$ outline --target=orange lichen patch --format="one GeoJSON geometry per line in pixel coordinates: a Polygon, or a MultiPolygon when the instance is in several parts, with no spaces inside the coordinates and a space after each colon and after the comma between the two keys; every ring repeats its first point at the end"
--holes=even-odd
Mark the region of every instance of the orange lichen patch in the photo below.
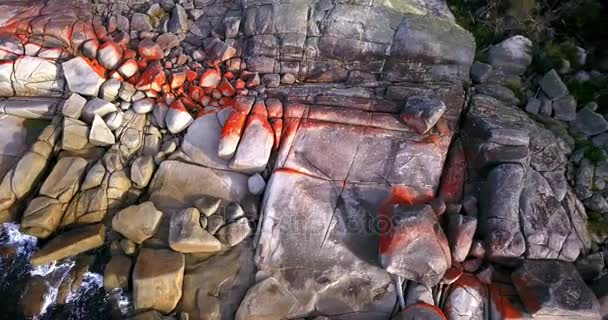
{"type": "Polygon", "coordinates": [[[92,60],[89,59],[85,57],[82,57],[83,60],[91,67],[93,71],[99,75],[101,77],[105,79],[105,74],[106,70],[100,65],[96,59],[92,60]]]}
{"type": "Polygon", "coordinates": [[[237,79],[235,83],[235,86],[234,86],[236,90],[240,90],[244,89],[246,85],[244,81],[240,79],[237,79]]]}
{"type": "Polygon", "coordinates": [[[186,108],[180,99],[176,99],[178,100],[174,100],[169,106],[169,108],[176,110],[187,112],[187,110],[186,108]]]}
{"type": "Polygon", "coordinates": [[[189,70],[187,70],[186,73],[186,78],[188,82],[192,82],[196,79],[198,75],[195,71],[189,70]]]}
{"type": "Polygon", "coordinates": [[[225,137],[233,135],[240,137],[244,129],[247,118],[247,114],[242,113],[237,111],[233,111],[229,116],[225,123],[221,133],[221,137],[225,137]]]}
{"type": "Polygon", "coordinates": [[[494,310],[501,315],[501,319],[510,320],[523,319],[524,315],[521,309],[516,306],[511,299],[517,299],[518,297],[517,293],[513,290],[505,290],[502,284],[493,283],[490,285],[491,297],[492,301],[491,302],[494,306],[494,310]]]}
{"type": "Polygon", "coordinates": [[[274,132],[274,142],[273,149],[276,150],[280,145],[283,127],[283,120],[281,119],[274,119],[272,120],[271,121],[271,125],[274,132]]]}
{"type": "Polygon", "coordinates": [[[232,85],[228,80],[226,77],[224,77],[217,88],[221,93],[224,96],[234,96],[236,92],[235,88],[232,85]]]}
{"type": "Polygon", "coordinates": [[[235,99],[234,108],[238,111],[245,114],[249,114],[249,112],[250,112],[254,102],[255,102],[254,97],[244,96],[240,96],[235,99]]]}
{"type": "Polygon", "coordinates": [[[134,50],[130,49],[128,49],[124,51],[123,55],[123,59],[132,59],[136,58],[137,54],[134,50]]]}
{"type": "Polygon", "coordinates": [[[145,60],[138,60],[137,62],[138,66],[140,69],[144,69],[148,66],[148,62],[145,60]]]}
{"type": "Polygon", "coordinates": [[[424,193],[417,192],[407,186],[401,185],[393,186],[392,185],[389,197],[380,205],[379,212],[380,221],[389,223],[388,228],[382,228],[380,236],[380,253],[382,254],[387,253],[395,249],[398,245],[406,240],[406,234],[395,229],[392,225],[392,206],[398,204],[412,206],[426,203],[431,200],[434,196],[433,192],[428,190],[424,193]],[[399,235],[396,238],[395,235],[399,235]]]}
{"type": "Polygon", "coordinates": [[[267,118],[261,115],[252,113],[248,117],[247,121],[246,128],[251,126],[255,122],[260,122],[263,128],[269,133],[273,136],[274,136],[274,131],[267,118]]]}
{"type": "Polygon", "coordinates": [[[223,97],[222,93],[217,89],[213,89],[212,93],[211,94],[214,99],[216,99],[216,100],[221,98],[222,97],[223,97]]]}
{"type": "Polygon", "coordinates": [[[436,134],[432,134],[425,136],[421,141],[422,143],[429,144],[433,144],[438,145],[441,140],[441,136],[436,134]]]}
{"type": "Polygon", "coordinates": [[[270,99],[266,101],[266,109],[268,113],[268,117],[271,118],[281,118],[283,112],[281,103],[277,100],[270,99]]]}
{"type": "Polygon", "coordinates": [[[459,140],[456,140],[450,148],[447,160],[444,166],[444,170],[442,175],[438,195],[447,203],[459,203],[463,194],[464,184],[466,177],[466,160],[464,150],[462,144],[459,140]]]}
{"type": "Polygon", "coordinates": [[[148,90],[153,90],[159,92],[162,90],[162,85],[166,82],[166,77],[164,72],[159,61],[154,61],[148,65],[145,70],[138,82],[136,86],[137,89],[145,91],[148,90]]]}
{"type": "Polygon", "coordinates": [[[254,104],[252,108],[251,113],[254,114],[259,115],[265,118],[269,117],[266,109],[266,106],[263,99],[257,99],[254,104]]]}
{"type": "Polygon", "coordinates": [[[446,271],[441,281],[441,282],[445,284],[449,284],[453,283],[460,278],[463,274],[463,268],[461,264],[455,261],[452,261],[451,267],[446,271]]]}
{"type": "Polygon", "coordinates": [[[205,94],[201,87],[195,86],[190,86],[188,90],[188,93],[191,98],[196,101],[197,101],[202,104],[203,97],[205,97],[205,94]]]}
{"type": "MultiPolygon", "coordinates": [[[[186,73],[184,72],[175,72],[170,75],[170,86],[173,90],[174,89],[181,87],[185,83],[186,79],[186,73]]],[[[193,99],[197,100],[196,98],[193,99]]]]}
{"type": "Polygon", "coordinates": [[[201,76],[199,81],[199,85],[202,87],[212,88],[216,88],[219,84],[221,80],[221,75],[218,69],[207,69],[201,76]]]}
{"type": "Polygon", "coordinates": [[[225,78],[230,81],[234,80],[235,76],[233,72],[227,71],[224,75],[225,78]]]}
{"type": "Polygon", "coordinates": [[[446,119],[442,118],[441,119],[440,118],[435,126],[435,127],[441,136],[446,136],[450,134],[451,132],[451,130],[448,123],[446,119]]]}
{"type": "Polygon", "coordinates": [[[90,24],[84,21],[77,21],[74,25],[71,37],[71,49],[74,54],[79,50],[81,45],[88,40],[96,38],[95,34],[90,24]]]}

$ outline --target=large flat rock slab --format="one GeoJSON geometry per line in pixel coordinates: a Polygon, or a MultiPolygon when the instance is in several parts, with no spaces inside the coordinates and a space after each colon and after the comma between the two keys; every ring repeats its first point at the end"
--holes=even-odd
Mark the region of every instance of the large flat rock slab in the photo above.
{"type": "Polygon", "coordinates": [[[396,297],[390,276],[379,263],[378,209],[389,197],[395,187],[411,188],[414,198],[431,199],[439,184],[442,170],[452,136],[463,102],[463,91],[447,86],[449,90],[436,90],[448,107],[436,128],[424,135],[420,135],[399,121],[398,114],[351,109],[337,106],[308,105],[295,103],[289,104],[284,109],[285,129],[273,172],[264,195],[255,260],[259,269],[269,274],[272,279],[251,288],[239,313],[243,320],[248,315],[264,315],[276,318],[305,316],[314,310],[337,319],[385,319],[390,316],[396,297]],[[274,295],[286,304],[281,308],[270,310],[256,308],[254,301],[262,301],[266,295],[274,295]]]}

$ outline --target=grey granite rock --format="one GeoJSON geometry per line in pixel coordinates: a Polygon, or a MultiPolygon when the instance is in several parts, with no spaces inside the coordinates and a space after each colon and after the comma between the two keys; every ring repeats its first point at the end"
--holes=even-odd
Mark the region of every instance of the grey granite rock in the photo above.
{"type": "Polygon", "coordinates": [[[551,99],[554,100],[567,96],[569,93],[568,89],[562,81],[560,77],[554,69],[552,69],[544,75],[539,84],[544,93],[551,99]]]}
{"type": "Polygon", "coordinates": [[[602,133],[608,130],[608,123],[601,114],[597,113],[590,109],[585,107],[576,113],[576,119],[570,123],[571,127],[580,133],[588,137],[597,135],[602,133]]]}
{"type": "Polygon", "coordinates": [[[521,265],[512,275],[513,282],[527,310],[537,319],[557,319],[565,317],[575,319],[600,319],[599,306],[598,300],[590,289],[583,281],[575,268],[571,263],[547,260],[546,261],[524,260],[521,265]]]}
{"type": "Polygon", "coordinates": [[[429,97],[419,96],[413,96],[408,98],[404,107],[401,112],[400,117],[403,122],[414,129],[418,134],[424,134],[434,127],[437,122],[445,112],[446,106],[444,102],[438,99],[429,97]]]}
{"type": "Polygon", "coordinates": [[[495,68],[520,75],[524,73],[532,61],[532,41],[525,37],[520,35],[516,35],[506,39],[491,48],[488,53],[488,61],[495,68]]]}

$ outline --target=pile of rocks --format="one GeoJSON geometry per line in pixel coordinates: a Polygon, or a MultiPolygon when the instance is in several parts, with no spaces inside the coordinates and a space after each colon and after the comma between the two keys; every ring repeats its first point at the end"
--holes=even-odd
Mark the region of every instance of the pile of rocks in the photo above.
{"type": "MultiPolygon", "coordinates": [[[[477,319],[519,317],[599,319],[599,300],[583,281],[604,278],[604,254],[588,239],[585,208],[598,190],[586,190],[567,184],[568,155],[576,156],[570,139],[555,127],[545,128],[516,106],[524,102],[508,87],[522,78],[532,60],[530,40],[516,35],[490,49],[488,63],[473,62],[474,38],[456,24],[445,3],[438,1],[406,1],[400,5],[331,3],[156,1],[152,3],[66,4],[52,0],[45,3],[0,5],[10,14],[0,21],[0,86],[2,121],[18,126],[18,117],[45,121],[34,142],[1,159],[0,218],[19,221],[22,232],[45,240],[30,260],[34,266],[108,249],[111,257],[104,267],[104,287],[109,293],[119,289],[133,293],[134,319],[173,317],[197,319],[401,319],[424,318],[477,319]],[[468,98],[462,85],[469,81],[469,72],[476,86],[468,98]]],[[[588,108],[578,112],[556,72],[549,72],[539,81],[538,113],[569,122],[571,127],[597,140],[608,127],[585,125],[598,115],[588,108]]],[[[600,181],[601,171],[581,159],[577,181],[600,181]]],[[[606,302],[606,290],[594,288],[597,295],[606,302]]],[[[531,97],[525,107],[530,114],[536,102],[531,97]]],[[[42,309],[34,307],[27,314],[34,316],[42,309]]],[[[37,276],[27,286],[36,289],[37,276]]]]}

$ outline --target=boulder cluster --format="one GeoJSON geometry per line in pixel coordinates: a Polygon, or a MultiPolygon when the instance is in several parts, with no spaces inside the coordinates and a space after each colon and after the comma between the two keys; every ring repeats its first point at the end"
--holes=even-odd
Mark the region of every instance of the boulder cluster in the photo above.
{"type": "Polygon", "coordinates": [[[37,317],[51,304],[70,304],[68,297],[82,286],[82,275],[100,265],[107,294],[126,291],[132,298],[132,310],[118,317],[137,319],[526,319],[599,319],[607,314],[606,241],[588,233],[586,208],[602,213],[608,212],[604,191],[607,164],[590,160],[574,143],[568,128],[603,148],[608,124],[592,105],[580,109],[555,69],[530,81],[531,96],[526,101],[512,90],[512,82],[522,83],[532,62],[531,41],[521,36],[511,37],[489,49],[487,63],[474,62],[475,46],[473,36],[457,25],[445,2],[433,0],[367,4],[324,1],[122,1],[97,3],[54,1],[0,4],[0,129],[6,141],[0,142],[0,221],[18,221],[21,232],[39,239],[39,248],[28,260],[33,267],[47,266],[59,261],[74,261],[65,270],[32,276],[27,282],[19,305],[26,316],[37,317]],[[55,288],[62,288],[52,301],[41,302],[55,288]]]}

